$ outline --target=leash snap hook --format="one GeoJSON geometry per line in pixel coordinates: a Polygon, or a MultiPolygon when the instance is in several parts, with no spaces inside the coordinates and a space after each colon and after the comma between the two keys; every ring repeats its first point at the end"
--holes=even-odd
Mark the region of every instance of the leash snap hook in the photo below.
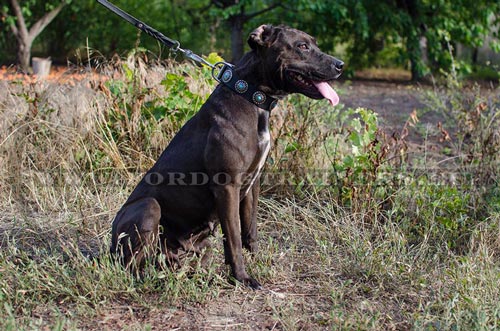
{"type": "Polygon", "coordinates": [[[180,42],[176,40],[174,40],[174,46],[171,47],[171,51],[175,53],[179,51],[180,47],[180,42]]]}

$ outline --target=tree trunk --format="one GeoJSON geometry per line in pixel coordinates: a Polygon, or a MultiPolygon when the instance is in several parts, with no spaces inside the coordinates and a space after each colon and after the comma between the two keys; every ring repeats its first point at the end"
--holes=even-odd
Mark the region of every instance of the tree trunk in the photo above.
{"type": "Polygon", "coordinates": [[[473,65],[477,65],[478,63],[479,53],[479,49],[478,47],[474,47],[472,54],[472,63],[473,65]]]}
{"type": "Polygon", "coordinates": [[[422,53],[419,35],[416,30],[410,32],[407,38],[406,46],[410,62],[411,68],[411,77],[412,81],[418,81],[422,79],[424,71],[424,66],[422,57],[422,53]]]}
{"type": "Polygon", "coordinates": [[[421,23],[421,12],[418,0],[403,0],[397,2],[398,7],[406,11],[410,19],[405,29],[407,34],[406,41],[406,50],[410,61],[412,81],[417,81],[422,79],[424,74],[425,66],[423,58],[421,39],[422,38],[421,23]]]}
{"type": "Polygon", "coordinates": [[[244,23],[246,22],[246,18],[243,13],[233,16],[229,20],[231,27],[231,49],[232,63],[236,63],[242,58],[244,51],[244,42],[243,31],[244,23]]]}
{"type": "Polygon", "coordinates": [[[10,0],[11,6],[16,17],[16,23],[11,24],[11,29],[18,42],[18,49],[17,54],[18,58],[18,62],[22,70],[28,71],[30,67],[31,48],[34,40],[59,13],[66,4],[64,1],[58,6],[46,14],[32,25],[28,30],[25,19],[23,15],[22,10],[17,0],[10,0]]]}
{"type": "Polygon", "coordinates": [[[18,48],[17,57],[20,67],[23,71],[27,72],[30,67],[31,50],[32,42],[29,40],[23,40],[19,38],[18,39],[18,48]]]}
{"type": "MultiPolygon", "coordinates": [[[[282,5],[280,0],[259,11],[247,14],[245,11],[244,5],[240,7],[240,12],[237,14],[229,17],[227,21],[230,26],[231,34],[231,52],[232,62],[235,63],[241,59],[244,53],[245,38],[244,37],[244,27],[245,23],[256,17],[272,10],[282,5]]],[[[232,6],[238,4],[239,0],[230,0],[228,1],[218,1],[220,7],[225,9],[232,6]]]]}

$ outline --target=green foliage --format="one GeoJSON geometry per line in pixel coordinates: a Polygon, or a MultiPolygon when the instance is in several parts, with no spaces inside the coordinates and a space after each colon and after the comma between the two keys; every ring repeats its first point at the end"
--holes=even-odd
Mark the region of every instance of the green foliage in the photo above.
{"type": "MultiPolygon", "coordinates": [[[[274,146],[270,153],[267,169],[272,174],[276,174],[278,182],[275,189],[282,192],[295,192],[300,194],[301,189],[310,188],[316,184],[322,186],[326,185],[323,178],[320,173],[319,179],[314,173],[314,170],[322,170],[316,168],[318,163],[320,164],[324,161],[317,152],[328,138],[330,134],[328,127],[325,126],[325,118],[322,116],[318,116],[318,112],[327,117],[329,110],[324,108],[324,103],[316,100],[312,100],[300,95],[294,95],[289,97],[286,101],[282,103],[283,112],[283,121],[280,125],[279,131],[276,134],[274,146]],[[281,177],[286,174],[286,178],[281,177]]],[[[267,183],[273,186],[277,183],[267,183]]],[[[273,115],[270,120],[274,120],[273,115]]]]}
{"type": "MultiPolygon", "coordinates": [[[[271,153],[268,168],[271,180],[273,175],[278,177],[279,183],[268,182],[264,184],[281,193],[292,192],[299,195],[306,191],[328,191],[330,196],[339,204],[357,210],[365,209],[367,205],[372,206],[374,211],[380,209],[380,205],[397,187],[387,175],[391,173],[396,160],[389,162],[389,147],[385,137],[378,127],[377,114],[369,109],[346,109],[339,106],[334,110],[329,109],[320,101],[312,101],[300,96],[292,96],[284,106],[286,110],[283,123],[277,133],[275,146],[271,153]]],[[[400,147],[393,145],[392,150],[400,147]]]]}
{"type": "Polygon", "coordinates": [[[346,155],[333,164],[335,179],[333,189],[339,191],[341,202],[351,205],[360,202],[370,202],[375,198],[376,190],[381,183],[380,172],[384,169],[383,165],[386,155],[382,141],[379,141],[379,132],[377,116],[372,110],[365,109],[347,110],[346,112],[354,117],[346,123],[347,136],[345,142],[347,148],[346,155]]]}
{"type": "MultiPolygon", "coordinates": [[[[109,136],[119,146],[125,147],[129,145],[134,146],[138,150],[146,148],[152,148],[150,136],[155,132],[159,132],[166,138],[171,138],[179,130],[181,126],[197,112],[208,96],[191,91],[190,85],[193,81],[202,86],[212,88],[215,83],[211,76],[211,71],[207,67],[201,70],[187,63],[178,68],[166,73],[160,84],[164,89],[161,94],[146,87],[147,74],[140,70],[146,65],[145,49],[137,49],[130,53],[126,61],[121,64],[122,78],[108,80],[105,85],[114,104],[107,115],[106,129],[102,133],[109,136]]],[[[221,58],[213,54],[206,59],[210,61],[217,61],[221,58]]],[[[155,146],[156,154],[160,153],[164,146],[155,146]]]]}
{"type": "Polygon", "coordinates": [[[494,66],[473,66],[471,67],[471,71],[466,74],[466,78],[468,79],[475,80],[481,80],[497,82],[500,81],[500,71],[499,67],[496,65],[494,66]]]}
{"type": "Polygon", "coordinates": [[[396,199],[397,203],[392,210],[392,213],[397,213],[398,224],[407,236],[409,242],[416,246],[424,240],[437,249],[444,245],[451,249],[459,250],[464,249],[464,244],[475,225],[476,211],[469,209],[473,199],[468,187],[458,187],[446,182],[438,183],[424,175],[416,179],[406,180],[405,189],[398,192],[396,199]]]}
{"type": "Polygon", "coordinates": [[[348,137],[348,141],[350,142],[352,154],[345,157],[343,161],[343,164],[338,166],[338,170],[351,173],[356,177],[366,171],[370,171],[371,166],[373,165],[372,158],[374,154],[380,150],[380,145],[376,140],[376,135],[378,130],[377,117],[373,111],[365,109],[356,109],[353,113],[358,115],[361,117],[356,117],[351,121],[350,126],[351,131],[348,137]]]}
{"type": "MultiPolygon", "coordinates": [[[[364,0],[366,1],[325,1],[320,5],[299,1],[298,8],[305,9],[308,15],[302,15],[297,25],[319,37],[320,42],[332,47],[340,42],[348,44],[347,63],[354,68],[372,66],[384,56],[384,51],[388,49],[399,49],[400,55],[392,65],[411,66],[413,78],[419,79],[431,70],[439,73],[439,69],[451,70],[453,47],[459,43],[473,47],[481,46],[485,36],[493,32],[491,27],[498,23],[498,16],[494,16],[500,11],[500,3],[488,1],[401,1],[397,2],[364,0]],[[420,42],[425,36],[427,43],[427,51],[421,47],[420,42]],[[424,54],[429,59],[424,63],[424,54]]],[[[288,17],[293,23],[293,16],[297,13],[292,11],[288,17]]],[[[494,41],[492,47],[497,47],[494,41]]]]}
{"type": "MultiPolygon", "coordinates": [[[[141,3],[128,0],[119,0],[114,3],[172,38],[179,40],[183,46],[205,54],[215,50],[228,57],[230,42],[229,33],[233,18],[243,14],[249,17],[243,29],[244,37],[253,29],[261,23],[286,24],[305,30],[316,37],[321,47],[330,53],[334,51],[346,60],[348,73],[363,67],[381,65],[411,67],[415,79],[421,78],[430,72],[440,74],[440,70],[448,71],[452,70],[455,48],[459,43],[471,47],[482,46],[486,35],[495,33],[494,27],[498,22],[499,3],[485,0],[477,1],[398,1],[329,1],[315,2],[300,0],[275,1],[251,0],[231,2],[210,2],[197,0],[164,2],[156,1],[141,3]],[[425,37],[427,48],[423,49],[420,44],[425,37]]],[[[67,57],[84,60],[87,55],[98,59],[98,54],[110,55],[116,52],[122,54],[134,46],[139,38],[142,45],[160,57],[168,56],[170,52],[150,36],[140,36],[135,28],[101,6],[94,0],[70,2],[43,34],[34,48],[35,53],[42,53],[63,60],[67,57]]],[[[23,10],[29,18],[34,18],[58,2],[24,1],[23,10]]],[[[0,44],[4,59],[14,52],[8,29],[0,29],[0,44]]],[[[4,5],[2,25],[6,27],[12,20],[8,7],[4,5]]],[[[457,68],[462,73],[469,73],[468,63],[464,63],[457,68]]],[[[490,46],[497,50],[500,44],[494,38],[490,46]]]]}
{"type": "Polygon", "coordinates": [[[155,119],[158,120],[164,118],[169,110],[171,111],[170,119],[175,121],[175,123],[183,123],[194,115],[205,101],[206,96],[198,95],[190,91],[184,76],[169,73],[161,83],[169,93],[168,97],[164,101],[164,107],[160,108],[156,108],[155,119]]]}

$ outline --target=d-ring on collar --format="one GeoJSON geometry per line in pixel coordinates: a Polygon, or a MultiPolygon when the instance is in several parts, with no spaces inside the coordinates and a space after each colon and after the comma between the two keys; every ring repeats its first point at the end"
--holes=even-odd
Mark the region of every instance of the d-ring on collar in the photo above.
{"type": "Polygon", "coordinates": [[[244,80],[240,79],[236,74],[233,65],[223,62],[219,62],[214,65],[212,74],[215,79],[229,88],[234,92],[260,108],[269,111],[271,111],[277,104],[279,100],[266,94],[244,80]]]}

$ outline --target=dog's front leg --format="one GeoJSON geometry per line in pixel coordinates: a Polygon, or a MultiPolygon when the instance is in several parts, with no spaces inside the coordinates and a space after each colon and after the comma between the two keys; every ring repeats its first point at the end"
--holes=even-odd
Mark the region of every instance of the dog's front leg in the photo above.
{"type": "Polygon", "coordinates": [[[241,231],[242,243],[244,248],[253,253],[257,252],[258,247],[257,244],[257,211],[258,199],[260,191],[260,174],[253,184],[248,193],[243,199],[240,204],[241,231]]]}
{"type": "Polygon", "coordinates": [[[226,185],[218,185],[213,188],[217,209],[224,237],[224,249],[226,261],[230,266],[235,279],[254,289],[260,289],[261,285],[254,279],[247,274],[243,260],[242,249],[241,230],[239,212],[240,190],[241,186],[236,184],[231,183],[226,185]]]}

